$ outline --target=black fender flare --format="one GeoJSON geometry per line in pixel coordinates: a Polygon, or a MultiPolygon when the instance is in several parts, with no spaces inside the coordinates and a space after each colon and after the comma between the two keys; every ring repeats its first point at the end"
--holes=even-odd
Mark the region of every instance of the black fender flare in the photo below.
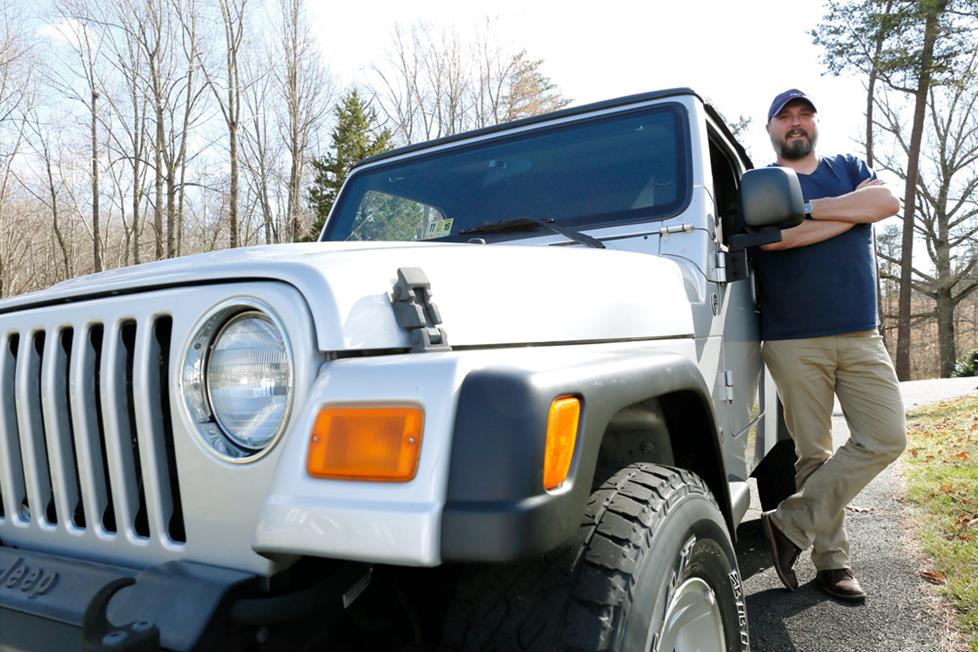
{"type": "Polygon", "coordinates": [[[678,354],[635,351],[618,351],[545,369],[490,367],[471,371],[463,380],[458,395],[446,499],[442,515],[441,552],[442,561],[513,561],[544,553],[571,537],[580,524],[591,489],[603,436],[614,415],[624,408],[650,398],[671,396],[665,417],[672,433],[679,427],[689,456],[675,463],[698,473],[711,489],[733,533],[729,491],[710,392],[694,362],[678,354]],[[555,398],[567,395],[581,397],[582,411],[577,442],[567,481],[551,492],[542,487],[548,409],[555,398]]]}

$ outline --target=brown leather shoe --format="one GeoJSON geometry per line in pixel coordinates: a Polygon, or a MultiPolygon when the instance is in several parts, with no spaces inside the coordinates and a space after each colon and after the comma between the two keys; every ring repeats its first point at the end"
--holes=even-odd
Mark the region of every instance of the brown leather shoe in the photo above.
{"type": "Polygon", "coordinates": [[[772,511],[761,513],[761,519],[767,539],[770,545],[775,569],[779,577],[786,587],[792,591],[798,588],[798,582],[795,572],[791,569],[802,551],[778,529],[770,517],[772,511]]]}
{"type": "Polygon", "coordinates": [[[825,592],[832,596],[843,600],[860,602],[865,600],[866,594],[850,568],[817,571],[816,584],[825,592]]]}

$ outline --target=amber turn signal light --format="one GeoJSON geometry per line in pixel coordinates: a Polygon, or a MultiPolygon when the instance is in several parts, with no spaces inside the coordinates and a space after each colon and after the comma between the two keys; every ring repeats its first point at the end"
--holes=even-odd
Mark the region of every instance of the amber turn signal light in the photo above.
{"type": "Polygon", "coordinates": [[[568,475],[576,442],[580,415],[580,399],[573,397],[560,397],[553,401],[549,410],[544,463],[544,485],[547,490],[555,489],[563,483],[568,475]]]}
{"type": "Polygon", "coordinates": [[[317,416],[310,439],[307,460],[307,472],[314,477],[394,482],[410,481],[417,471],[423,426],[423,411],[416,407],[332,407],[322,409],[317,416]]]}

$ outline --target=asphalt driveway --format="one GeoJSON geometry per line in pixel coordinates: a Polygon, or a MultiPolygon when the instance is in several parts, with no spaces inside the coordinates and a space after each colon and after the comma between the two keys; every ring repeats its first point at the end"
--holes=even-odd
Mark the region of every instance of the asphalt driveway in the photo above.
{"type": "MultiPolygon", "coordinates": [[[[919,571],[930,569],[910,536],[907,525],[912,516],[910,508],[899,501],[903,493],[903,481],[895,466],[889,467],[859,494],[846,511],[851,548],[850,555],[854,571],[869,595],[865,604],[853,606],[832,600],[813,585],[815,571],[806,552],[795,566],[802,586],[796,593],[787,592],[774,572],[759,520],[760,509],[755,496],[751,509],[738,531],[737,553],[747,595],[752,651],[842,652],[953,651],[963,649],[948,625],[949,618],[932,586],[919,577],[919,571]]],[[[978,378],[912,381],[901,385],[906,408],[976,392],[978,378]]],[[[833,436],[837,447],[848,438],[848,429],[836,405],[833,436]]]]}

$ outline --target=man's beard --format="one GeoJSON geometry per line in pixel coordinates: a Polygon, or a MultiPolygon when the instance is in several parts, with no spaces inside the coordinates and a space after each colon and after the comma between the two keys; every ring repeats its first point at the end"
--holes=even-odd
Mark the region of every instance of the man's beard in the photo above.
{"type": "Polygon", "coordinates": [[[811,154],[814,148],[817,137],[814,133],[810,134],[806,132],[802,132],[804,137],[800,139],[790,139],[786,136],[784,140],[775,143],[779,154],[784,160],[800,160],[811,154]]]}

